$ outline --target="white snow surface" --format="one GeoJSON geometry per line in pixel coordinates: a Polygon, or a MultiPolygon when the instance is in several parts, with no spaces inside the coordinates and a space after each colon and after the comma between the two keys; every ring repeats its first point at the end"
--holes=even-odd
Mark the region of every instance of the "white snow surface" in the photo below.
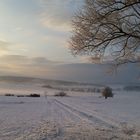
{"type": "Polygon", "coordinates": [[[47,89],[48,97],[41,96],[40,98],[22,97],[23,98],[15,97],[10,97],[0,96],[0,140],[117,140],[140,140],[140,92],[133,92],[116,91],[114,98],[108,98],[106,101],[104,98],[100,98],[100,93],[84,93],[76,92],[78,93],[70,92],[66,93],[70,96],[64,97],[58,97],[52,96],[56,91],[47,89]]]}

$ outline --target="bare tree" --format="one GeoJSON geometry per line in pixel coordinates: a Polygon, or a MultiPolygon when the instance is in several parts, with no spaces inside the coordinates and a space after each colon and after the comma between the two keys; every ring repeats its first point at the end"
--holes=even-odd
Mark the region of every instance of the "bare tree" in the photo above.
{"type": "Polygon", "coordinates": [[[86,55],[91,56],[91,60],[94,60],[99,59],[103,61],[106,57],[107,56],[119,64],[130,62],[140,62],[139,52],[140,50],[140,0],[85,0],[85,4],[82,9],[77,12],[72,22],[73,26],[72,36],[70,42],[70,50],[71,48],[73,54],[76,55],[86,55]]]}

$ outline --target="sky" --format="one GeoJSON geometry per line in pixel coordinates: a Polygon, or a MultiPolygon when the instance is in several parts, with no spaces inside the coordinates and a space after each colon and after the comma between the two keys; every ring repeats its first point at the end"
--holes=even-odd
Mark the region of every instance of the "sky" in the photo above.
{"type": "Polygon", "coordinates": [[[70,36],[71,26],[71,21],[72,17],[76,11],[81,5],[81,0],[66,0],[68,1],[62,0],[23,0],[0,0],[0,18],[1,16],[0,23],[1,23],[0,28],[1,31],[0,36],[0,43],[1,55],[20,55],[30,57],[42,57],[54,61],[61,61],[72,62],[77,60],[70,54],[68,47],[68,41],[70,36]]]}
{"type": "MultiPolygon", "coordinates": [[[[70,38],[72,29],[71,25],[71,21],[73,17],[75,12],[82,8],[83,0],[0,0],[0,75],[28,76],[40,77],[54,79],[80,81],[92,81],[92,79],[99,79],[95,75],[100,75],[100,71],[101,67],[90,63],[86,57],[82,56],[76,57],[71,54],[68,46],[68,42],[70,38]]],[[[106,75],[106,70],[101,74],[106,75]]]]}
{"type": "Polygon", "coordinates": [[[19,67],[23,70],[24,65],[31,65],[35,67],[39,63],[38,65],[50,65],[56,63],[74,63],[78,62],[79,64],[81,58],[77,58],[71,55],[70,51],[68,48],[68,43],[71,33],[72,28],[71,27],[71,21],[74,14],[82,5],[82,0],[23,0],[1,0],[0,3],[0,44],[0,63],[1,69],[11,69],[11,73],[17,73],[19,67]]]}

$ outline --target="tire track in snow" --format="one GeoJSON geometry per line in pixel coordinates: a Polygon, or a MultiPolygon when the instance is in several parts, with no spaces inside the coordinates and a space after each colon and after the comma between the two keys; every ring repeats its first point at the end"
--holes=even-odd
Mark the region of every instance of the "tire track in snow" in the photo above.
{"type": "Polygon", "coordinates": [[[89,123],[89,124],[93,124],[99,126],[104,126],[110,128],[118,128],[118,127],[117,125],[113,125],[104,119],[103,119],[100,117],[96,115],[91,114],[87,114],[87,113],[76,109],[76,108],[70,106],[70,105],[63,103],[57,99],[54,99],[56,103],[66,110],[70,112],[75,115],[75,116],[79,118],[83,121],[83,120],[89,123]]]}
{"type": "MultiPolygon", "coordinates": [[[[84,108],[84,112],[82,111],[80,111],[84,113],[87,114],[92,117],[93,116],[111,125],[116,128],[119,128],[120,126],[120,122],[116,120],[113,120],[115,119],[108,117],[110,116],[105,116],[104,114],[100,112],[100,113],[89,109],[87,105],[86,107],[85,104],[82,104],[82,106],[79,106],[79,105],[75,103],[74,106],[74,108],[73,105],[70,101],[70,104],[69,102],[67,103],[62,103],[70,107],[72,107],[75,109],[79,111],[82,110],[83,110],[83,108],[80,107],[84,107],[84,108]]],[[[61,101],[57,99],[60,103],[61,101]]]]}
{"type": "Polygon", "coordinates": [[[65,108],[61,105],[57,103],[55,99],[50,98],[47,103],[49,104],[49,111],[47,107],[46,111],[48,111],[45,113],[50,113],[51,120],[50,118],[42,118],[39,126],[33,129],[32,132],[25,135],[23,135],[17,138],[16,140],[22,140],[24,139],[29,140],[27,139],[36,140],[50,140],[55,139],[62,140],[65,136],[66,138],[69,132],[71,135],[71,131],[75,128],[76,122],[75,120],[71,119],[78,117],[79,121],[77,121],[77,123],[80,123],[81,117],[76,115],[65,108]]]}
{"type": "MultiPolygon", "coordinates": [[[[51,119],[48,118],[48,115],[46,119],[50,121],[54,121],[55,122],[57,121],[59,123],[63,124],[63,123],[68,121],[73,122],[75,122],[79,120],[76,118],[75,119],[75,115],[71,114],[71,112],[67,111],[69,110],[64,109],[56,103],[56,101],[52,98],[50,98],[48,102],[49,104],[49,109],[47,107],[46,112],[47,113],[49,114],[50,112],[50,115],[49,115],[51,119]],[[49,110],[49,112],[47,111],[49,110]],[[76,119],[76,121],[74,120],[76,119]]],[[[44,117],[44,121],[45,119],[45,114],[43,115],[44,117]]]]}

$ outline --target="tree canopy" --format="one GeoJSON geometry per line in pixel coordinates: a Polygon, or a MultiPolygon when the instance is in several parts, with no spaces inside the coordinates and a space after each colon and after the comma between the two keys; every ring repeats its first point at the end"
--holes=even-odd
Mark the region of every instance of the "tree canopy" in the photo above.
{"type": "Polygon", "coordinates": [[[140,0],[85,0],[85,4],[84,5],[75,15],[72,21],[73,28],[72,35],[70,42],[70,48],[73,54],[76,55],[86,55],[91,56],[92,60],[100,59],[100,62],[105,60],[107,56],[111,61],[115,61],[118,65],[119,64],[130,62],[140,62],[140,0]]]}

